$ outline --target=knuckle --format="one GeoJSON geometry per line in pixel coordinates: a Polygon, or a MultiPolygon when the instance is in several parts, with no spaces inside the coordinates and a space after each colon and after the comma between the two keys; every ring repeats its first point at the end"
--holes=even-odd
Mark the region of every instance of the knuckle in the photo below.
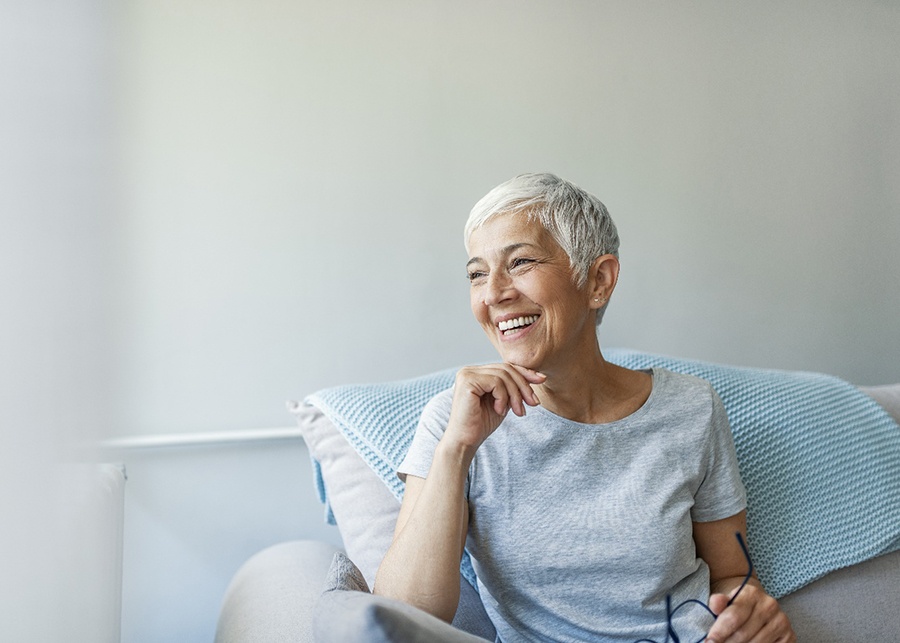
{"type": "Polygon", "coordinates": [[[776,600],[768,596],[762,606],[763,611],[769,618],[774,619],[784,616],[779,605],[776,600]]]}

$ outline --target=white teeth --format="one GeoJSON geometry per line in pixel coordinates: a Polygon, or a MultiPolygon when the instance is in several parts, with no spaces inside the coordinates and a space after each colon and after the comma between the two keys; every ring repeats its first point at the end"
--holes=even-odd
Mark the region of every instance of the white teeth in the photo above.
{"type": "Polygon", "coordinates": [[[537,320],[537,316],[530,315],[499,322],[498,327],[500,331],[507,331],[532,324],[537,320]]]}

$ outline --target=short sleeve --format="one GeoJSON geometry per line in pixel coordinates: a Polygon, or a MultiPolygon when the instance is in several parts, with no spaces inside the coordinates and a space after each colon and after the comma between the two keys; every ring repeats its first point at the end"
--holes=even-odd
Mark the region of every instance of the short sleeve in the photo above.
{"type": "Polygon", "coordinates": [[[696,522],[708,522],[724,519],[734,515],[746,508],[746,492],[741,478],[732,434],[726,411],[717,393],[710,386],[711,408],[709,422],[704,474],[695,497],[695,502],[691,512],[692,520],[696,522]]]}
{"type": "MultiPolygon", "coordinates": [[[[438,394],[427,403],[420,418],[409,450],[400,465],[397,472],[398,477],[405,482],[407,474],[423,478],[427,477],[437,445],[443,435],[449,420],[452,403],[452,388],[438,394]]],[[[465,490],[468,497],[468,475],[465,490]]]]}

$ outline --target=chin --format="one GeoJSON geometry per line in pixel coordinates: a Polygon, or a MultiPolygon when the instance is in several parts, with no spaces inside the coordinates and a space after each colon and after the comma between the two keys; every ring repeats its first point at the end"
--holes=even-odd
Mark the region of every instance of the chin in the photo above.
{"type": "Polygon", "coordinates": [[[501,353],[501,359],[505,362],[537,371],[540,371],[540,361],[533,357],[514,354],[505,354],[501,353]]]}

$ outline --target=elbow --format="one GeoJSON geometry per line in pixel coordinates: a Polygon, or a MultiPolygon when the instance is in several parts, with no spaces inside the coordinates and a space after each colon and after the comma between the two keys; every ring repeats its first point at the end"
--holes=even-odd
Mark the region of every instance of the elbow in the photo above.
{"type": "Polygon", "coordinates": [[[458,590],[455,594],[440,593],[442,594],[435,594],[418,591],[414,587],[400,588],[391,587],[389,583],[380,582],[377,577],[372,593],[376,595],[405,603],[434,616],[448,623],[452,622],[458,608],[459,596],[458,590]]]}

